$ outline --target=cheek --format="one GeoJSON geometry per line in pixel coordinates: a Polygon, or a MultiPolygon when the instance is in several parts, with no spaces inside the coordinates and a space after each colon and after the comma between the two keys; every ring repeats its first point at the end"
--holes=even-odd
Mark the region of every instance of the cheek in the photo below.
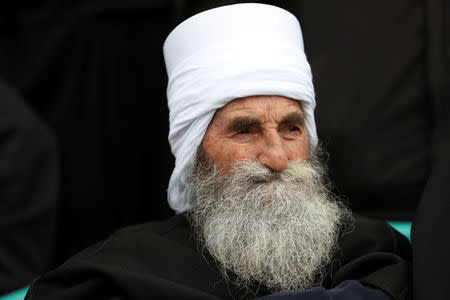
{"type": "Polygon", "coordinates": [[[236,161],[246,160],[250,160],[256,157],[252,148],[250,147],[243,147],[234,145],[230,145],[222,145],[220,154],[217,156],[215,161],[220,168],[221,172],[225,173],[228,172],[236,161]]]}
{"type": "Polygon", "coordinates": [[[204,150],[208,156],[213,162],[218,164],[225,163],[231,163],[237,160],[247,159],[246,158],[252,155],[249,147],[238,145],[225,138],[218,138],[214,136],[206,134],[202,142],[202,146],[204,150]]]}
{"type": "Polygon", "coordinates": [[[205,138],[203,142],[202,146],[204,150],[210,159],[218,166],[221,171],[226,173],[231,168],[232,164],[238,160],[246,160],[253,159],[256,155],[253,148],[248,146],[237,145],[228,141],[222,140],[221,141],[209,139],[205,138]]]}
{"type": "Polygon", "coordinates": [[[228,149],[228,159],[231,161],[244,160],[248,160],[252,159],[257,156],[256,155],[254,147],[248,146],[233,146],[228,149]]]}
{"type": "Polygon", "coordinates": [[[208,157],[214,162],[216,162],[218,154],[219,156],[220,154],[220,147],[218,147],[219,143],[213,138],[210,135],[206,134],[202,142],[202,147],[208,157]]]}
{"type": "Polygon", "coordinates": [[[306,160],[307,158],[308,160],[309,149],[308,142],[302,141],[295,141],[297,142],[289,143],[287,151],[289,160],[302,159],[306,160]]]}
{"type": "Polygon", "coordinates": [[[248,160],[254,158],[255,156],[254,150],[250,147],[247,146],[237,145],[230,143],[222,143],[218,148],[215,157],[212,159],[217,163],[231,164],[239,160],[248,160]]]}

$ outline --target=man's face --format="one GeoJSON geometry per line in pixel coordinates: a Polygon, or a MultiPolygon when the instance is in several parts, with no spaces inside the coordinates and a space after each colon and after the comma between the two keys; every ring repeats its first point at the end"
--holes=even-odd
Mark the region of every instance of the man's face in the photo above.
{"type": "Polygon", "coordinates": [[[260,163],[275,171],[283,171],[287,166],[289,160],[308,159],[308,141],[303,112],[298,101],[279,96],[252,96],[232,101],[217,111],[206,132],[202,144],[203,149],[209,158],[218,166],[222,173],[226,173],[235,161],[250,160],[256,160],[260,163]]]}
{"type": "Polygon", "coordinates": [[[226,279],[230,273],[236,275],[235,284],[251,289],[261,284],[273,291],[284,291],[310,288],[319,282],[336,244],[340,226],[351,215],[324,183],[324,169],[317,156],[318,148],[309,153],[307,134],[301,108],[298,102],[284,97],[274,96],[253,96],[233,101],[217,111],[208,128],[201,146],[198,151],[192,172],[188,177],[192,187],[192,203],[188,214],[196,236],[202,244],[216,260],[226,279]]]}

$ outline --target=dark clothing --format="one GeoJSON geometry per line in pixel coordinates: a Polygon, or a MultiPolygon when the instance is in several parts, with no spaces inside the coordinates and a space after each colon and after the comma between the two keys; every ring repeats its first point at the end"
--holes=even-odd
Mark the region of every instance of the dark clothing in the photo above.
{"type": "MultiPolygon", "coordinates": [[[[27,296],[28,300],[77,299],[158,299],[162,298],[179,299],[210,299],[225,298],[246,299],[270,294],[265,287],[260,287],[256,295],[239,289],[231,283],[225,282],[219,272],[216,265],[205,250],[201,253],[192,237],[190,226],[183,215],[178,215],[165,222],[155,222],[126,228],[111,235],[107,240],[97,244],[76,255],[58,269],[43,276],[33,283],[27,296]]],[[[333,262],[329,267],[322,286],[329,289],[346,280],[358,280],[364,284],[376,287],[382,290],[394,299],[407,299],[410,289],[409,284],[410,246],[408,240],[383,222],[357,216],[353,227],[346,230],[339,240],[339,249],[334,254],[333,262]]]]}
{"type": "Polygon", "coordinates": [[[427,1],[428,22],[432,24],[436,30],[430,31],[429,41],[433,46],[428,52],[431,67],[430,80],[433,84],[434,94],[434,101],[433,105],[435,120],[432,145],[433,151],[433,168],[425,188],[413,222],[412,237],[414,258],[413,262],[414,272],[414,300],[432,300],[450,299],[448,284],[450,280],[450,241],[448,237],[450,229],[450,124],[450,9],[449,2],[444,0],[427,1]]]}
{"type": "Polygon", "coordinates": [[[420,204],[413,224],[412,237],[414,258],[413,262],[414,270],[414,299],[418,300],[433,299],[449,299],[449,294],[448,283],[450,279],[449,271],[450,267],[450,242],[448,238],[450,227],[450,187],[449,183],[450,175],[450,156],[449,158],[450,144],[449,135],[447,135],[446,142],[441,144],[440,153],[437,157],[435,166],[424,193],[423,199],[420,204]]]}
{"type": "Polygon", "coordinates": [[[436,112],[439,117],[436,121],[436,128],[433,143],[433,170],[428,181],[414,219],[412,231],[412,236],[414,259],[414,299],[420,300],[427,299],[449,299],[448,283],[450,279],[449,271],[450,267],[450,242],[448,238],[450,227],[450,155],[450,102],[450,68],[448,68],[446,88],[442,90],[441,98],[437,102],[436,112]]]}
{"type": "Polygon", "coordinates": [[[257,300],[332,300],[357,300],[361,299],[368,300],[389,300],[389,297],[379,289],[369,287],[363,285],[359,282],[354,280],[347,280],[332,289],[326,289],[322,287],[317,287],[304,291],[299,291],[279,293],[263,297],[257,300]]]}
{"type": "Polygon", "coordinates": [[[48,129],[24,103],[18,94],[16,94],[0,79],[0,295],[10,291],[28,285],[35,277],[50,269],[55,239],[55,228],[58,199],[58,184],[59,174],[57,148],[54,138],[48,129]]]}

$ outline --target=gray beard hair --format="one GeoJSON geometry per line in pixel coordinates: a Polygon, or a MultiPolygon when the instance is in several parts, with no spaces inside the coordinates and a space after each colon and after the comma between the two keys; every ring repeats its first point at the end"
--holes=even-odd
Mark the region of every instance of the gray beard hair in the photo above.
{"type": "Polygon", "coordinates": [[[324,275],[325,268],[331,261],[332,253],[336,248],[341,225],[351,218],[351,213],[330,191],[324,180],[324,169],[317,159],[311,158],[306,161],[290,161],[288,166],[283,172],[275,172],[255,161],[240,161],[234,164],[232,169],[222,176],[214,164],[200,149],[190,181],[193,193],[192,206],[188,214],[196,237],[218,263],[219,268],[226,280],[230,279],[230,274],[235,274],[233,283],[250,290],[255,286],[264,285],[272,292],[276,292],[307,289],[320,284],[324,275]]]}

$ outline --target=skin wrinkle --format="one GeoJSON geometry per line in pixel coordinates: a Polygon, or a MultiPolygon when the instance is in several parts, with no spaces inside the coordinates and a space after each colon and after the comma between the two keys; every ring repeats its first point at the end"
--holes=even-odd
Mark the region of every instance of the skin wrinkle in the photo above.
{"type": "MultiPolygon", "coordinates": [[[[249,117],[236,117],[227,123],[229,123],[226,128],[226,133],[230,134],[244,130],[250,127],[260,127],[262,125],[259,120],[249,117]]],[[[299,127],[302,131],[304,127],[304,119],[303,112],[292,112],[288,114],[281,120],[280,125],[294,125],[299,127]]],[[[262,128],[258,128],[259,131],[262,128]]]]}
{"type": "Polygon", "coordinates": [[[288,161],[300,158],[306,159],[308,155],[308,137],[304,122],[303,113],[299,101],[279,96],[251,96],[232,101],[217,111],[206,132],[202,142],[203,147],[208,155],[219,167],[222,173],[226,173],[236,161],[256,159],[273,170],[282,171],[286,166],[288,161]],[[244,129],[248,130],[245,134],[240,132],[244,129]],[[287,120],[297,122],[288,124],[287,120]],[[298,129],[293,130],[292,125],[298,129]],[[250,126],[244,128],[245,124],[250,126]]]}

